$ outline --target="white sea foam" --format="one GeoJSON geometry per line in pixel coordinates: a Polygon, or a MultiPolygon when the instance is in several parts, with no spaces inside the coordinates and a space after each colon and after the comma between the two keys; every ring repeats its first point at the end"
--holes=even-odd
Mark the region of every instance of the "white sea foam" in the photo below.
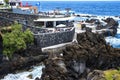
{"type": "Polygon", "coordinates": [[[106,37],[105,39],[108,44],[109,42],[111,46],[112,44],[112,46],[117,48],[118,47],[119,49],[120,45],[120,39],[113,37],[106,37]]]}
{"type": "Polygon", "coordinates": [[[109,42],[111,46],[112,45],[114,47],[120,48],[120,36],[119,38],[120,32],[120,20],[118,21],[119,25],[117,31],[117,36],[113,37],[112,36],[108,37],[105,38],[105,39],[108,44],[109,42]]]}
{"type": "Polygon", "coordinates": [[[117,34],[120,34],[120,25],[117,30],[117,34]]]}
{"type": "Polygon", "coordinates": [[[8,75],[4,77],[5,78],[0,80],[33,80],[37,77],[39,77],[40,79],[42,72],[42,68],[45,66],[42,65],[40,66],[38,66],[34,67],[32,71],[31,72],[29,71],[22,72],[15,74],[8,74],[8,75]],[[29,77],[26,77],[30,75],[32,75],[32,79],[28,78],[29,77]]]}

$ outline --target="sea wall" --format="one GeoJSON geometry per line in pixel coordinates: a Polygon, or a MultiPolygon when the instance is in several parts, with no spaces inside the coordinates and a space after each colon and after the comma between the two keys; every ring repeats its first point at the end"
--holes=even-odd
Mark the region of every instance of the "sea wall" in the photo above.
{"type": "MultiPolygon", "coordinates": [[[[0,11],[0,18],[2,18],[2,19],[0,19],[0,20],[3,20],[2,22],[0,21],[0,24],[2,24],[4,26],[5,24],[4,23],[6,23],[9,24],[11,22],[11,19],[12,21],[17,21],[23,24],[25,24],[25,25],[30,25],[30,26],[33,26],[34,23],[33,20],[38,18],[38,15],[30,15],[30,14],[18,14],[18,13],[11,13],[11,12],[2,12],[2,11],[0,11]],[[6,20],[3,20],[3,19],[6,19],[10,21],[5,22],[6,20]]],[[[1,25],[0,25],[1,26],[1,25]]]]}
{"type": "Polygon", "coordinates": [[[44,33],[34,34],[35,39],[35,43],[36,45],[42,47],[40,48],[45,47],[46,47],[58,44],[63,43],[70,42],[74,39],[73,38],[75,31],[75,29],[70,30],[72,31],[59,32],[53,33],[44,33]]]}

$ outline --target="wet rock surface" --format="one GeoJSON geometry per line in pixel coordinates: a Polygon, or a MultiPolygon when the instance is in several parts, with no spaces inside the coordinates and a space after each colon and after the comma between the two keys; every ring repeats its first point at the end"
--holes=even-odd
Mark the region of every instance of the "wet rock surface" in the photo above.
{"type": "Polygon", "coordinates": [[[110,27],[111,28],[116,27],[120,24],[112,18],[106,18],[108,19],[104,20],[107,24],[106,27],[110,27]]]}
{"type": "Polygon", "coordinates": [[[108,35],[109,34],[110,35],[111,33],[111,36],[115,36],[115,35],[117,32],[117,30],[119,23],[112,18],[106,18],[108,19],[104,20],[107,24],[106,23],[105,28],[111,29],[114,30],[110,33],[104,33],[104,35],[108,35]]]}
{"type": "Polygon", "coordinates": [[[35,65],[43,61],[48,57],[46,54],[43,54],[40,47],[32,46],[26,49],[27,50],[15,52],[12,58],[13,59],[9,59],[5,56],[3,56],[2,61],[1,63],[0,61],[0,78],[1,78],[5,75],[10,73],[14,73],[15,71],[22,70],[29,70],[27,69],[31,68],[32,65],[35,65]]]}
{"type": "MultiPolygon", "coordinates": [[[[111,29],[111,31],[104,31],[102,33],[104,36],[115,36],[117,32],[117,28],[119,24],[118,21],[116,21],[115,19],[111,18],[102,19],[103,22],[100,22],[100,20],[99,19],[91,19],[90,20],[88,19],[86,20],[87,23],[91,23],[91,24],[93,23],[98,26],[96,28],[97,30],[101,30],[101,29],[111,29]],[[104,22],[104,23],[103,23],[104,22]]],[[[83,28],[85,28],[83,27],[83,28]]],[[[85,24],[84,24],[85,25],[85,24]]]]}
{"type": "Polygon", "coordinates": [[[108,44],[106,44],[104,37],[101,35],[92,33],[90,32],[92,31],[88,30],[84,33],[78,34],[77,37],[78,43],[74,43],[66,46],[64,50],[63,48],[63,55],[57,54],[49,53],[49,58],[44,62],[45,66],[44,70],[43,68],[43,73],[41,79],[36,78],[38,79],[35,80],[105,80],[104,76],[103,78],[103,73],[104,72],[98,70],[102,70],[105,70],[113,68],[118,68],[120,65],[120,49],[117,49],[113,48],[108,44]]]}

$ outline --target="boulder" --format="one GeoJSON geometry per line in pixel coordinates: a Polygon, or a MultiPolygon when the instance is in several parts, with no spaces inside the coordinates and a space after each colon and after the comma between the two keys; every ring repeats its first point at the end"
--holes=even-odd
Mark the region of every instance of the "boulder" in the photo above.
{"type": "MultiPolygon", "coordinates": [[[[117,34],[117,29],[119,24],[117,20],[116,22],[113,18],[106,18],[108,19],[104,20],[107,24],[104,26],[105,28],[112,29],[113,30],[111,35],[114,36],[115,36],[116,32],[117,34]]],[[[106,34],[106,33],[105,32],[105,34],[106,34]]]]}
{"type": "Polygon", "coordinates": [[[107,22],[106,27],[113,28],[118,26],[120,24],[112,18],[108,18],[105,20],[106,24],[107,22]]]}
{"type": "Polygon", "coordinates": [[[30,79],[33,79],[33,75],[31,74],[30,73],[27,77],[30,79]]]}

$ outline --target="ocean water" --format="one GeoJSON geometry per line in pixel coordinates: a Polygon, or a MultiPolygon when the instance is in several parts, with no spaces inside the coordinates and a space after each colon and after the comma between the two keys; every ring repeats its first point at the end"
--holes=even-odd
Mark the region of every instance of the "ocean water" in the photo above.
{"type": "MultiPolygon", "coordinates": [[[[94,15],[101,16],[120,16],[120,1],[63,1],[65,2],[61,1],[40,1],[42,2],[38,1],[24,1],[22,2],[24,6],[25,5],[27,4],[30,5],[37,6],[39,11],[49,11],[53,10],[57,8],[59,8],[59,10],[64,11],[65,11],[65,8],[71,8],[71,12],[73,13],[82,14],[94,15]]],[[[112,46],[116,48],[120,48],[120,25],[118,28],[118,32],[115,37],[107,37],[105,38],[107,42],[111,44],[112,46]]],[[[119,25],[120,23],[120,17],[119,19],[119,25]]]]}
{"type": "Polygon", "coordinates": [[[36,77],[40,78],[42,74],[42,68],[46,67],[43,65],[39,65],[41,66],[35,66],[31,71],[27,71],[21,72],[14,74],[10,74],[6,75],[3,79],[0,80],[35,80],[36,77]],[[32,75],[32,78],[27,77],[30,75],[32,75]]]}
{"type": "Polygon", "coordinates": [[[63,1],[65,2],[61,1],[28,1],[30,2],[26,1],[23,1],[22,4],[24,5],[28,4],[29,5],[37,6],[40,12],[41,11],[46,11],[53,10],[57,8],[59,8],[61,10],[65,10],[65,8],[71,8],[72,11],[76,13],[89,14],[95,15],[99,15],[114,16],[120,16],[120,1],[108,1],[110,2],[106,1],[63,1]]]}

